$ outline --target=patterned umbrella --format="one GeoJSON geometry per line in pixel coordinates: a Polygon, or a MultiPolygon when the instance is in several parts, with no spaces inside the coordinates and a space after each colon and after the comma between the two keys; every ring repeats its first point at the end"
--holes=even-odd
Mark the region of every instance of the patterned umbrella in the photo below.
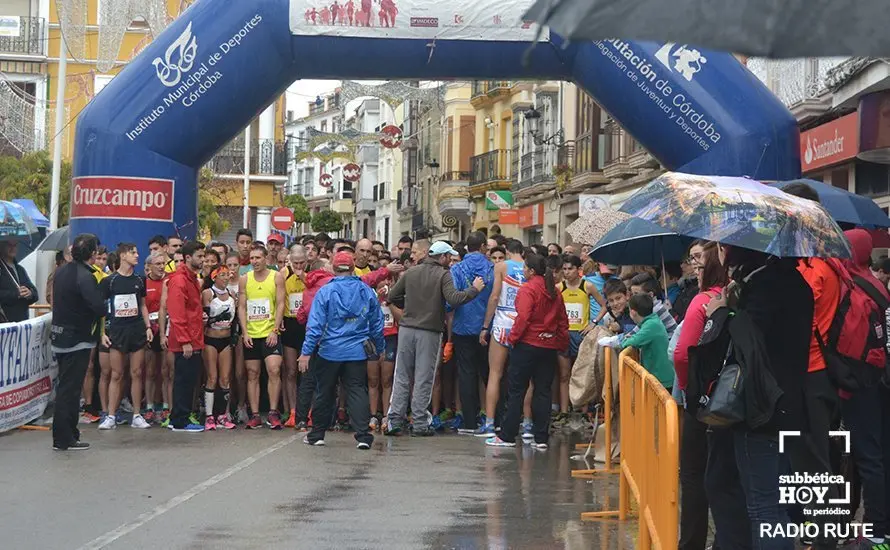
{"type": "Polygon", "coordinates": [[[632,216],[618,210],[606,209],[599,209],[583,215],[567,226],[566,231],[572,238],[573,242],[581,244],[593,245],[599,242],[603,237],[607,233],[619,224],[632,216]]]}
{"type": "Polygon", "coordinates": [[[848,243],[841,230],[825,209],[817,203],[789,195],[777,189],[746,178],[703,176],[678,173],[666,173],[637,192],[626,201],[621,210],[636,217],[657,223],[666,229],[688,237],[705,239],[759,251],[778,257],[849,257],[851,253],[848,243]]]}
{"type": "Polygon", "coordinates": [[[37,226],[29,214],[28,215],[24,208],[18,204],[8,201],[0,201],[0,240],[29,239],[33,234],[38,232],[37,226]]]}

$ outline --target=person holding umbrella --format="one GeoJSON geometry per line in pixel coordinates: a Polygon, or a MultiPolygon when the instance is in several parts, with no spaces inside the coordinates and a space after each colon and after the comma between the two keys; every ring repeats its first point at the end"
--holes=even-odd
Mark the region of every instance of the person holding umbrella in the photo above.
{"type": "Polygon", "coordinates": [[[38,292],[24,268],[20,266],[16,260],[18,245],[17,241],[11,240],[7,241],[0,241],[0,311],[8,322],[20,322],[29,319],[29,306],[38,300],[38,292]]]}

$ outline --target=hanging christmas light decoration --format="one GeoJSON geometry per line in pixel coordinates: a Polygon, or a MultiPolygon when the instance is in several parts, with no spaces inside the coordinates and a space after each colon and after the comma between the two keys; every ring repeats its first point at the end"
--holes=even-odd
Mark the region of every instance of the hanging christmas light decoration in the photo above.
{"type": "Polygon", "coordinates": [[[85,37],[87,21],[87,0],[59,0],[56,2],[57,14],[60,24],[61,32],[64,37],[68,52],[68,54],[76,60],[83,61],[85,56],[85,37]]]}
{"type": "Polygon", "coordinates": [[[327,163],[337,159],[342,159],[348,162],[355,162],[355,157],[353,153],[349,151],[336,150],[328,147],[325,147],[320,149],[311,151],[302,151],[297,153],[294,160],[298,162],[314,158],[318,159],[323,163],[327,163]]]}
{"type": "Polygon", "coordinates": [[[407,101],[416,101],[427,104],[444,103],[445,86],[439,86],[422,88],[400,81],[390,81],[377,85],[371,85],[349,80],[344,80],[341,85],[340,96],[340,103],[345,111],[347,104],[353,100],[365,97],[376,97],[387,103],[393,109],[407,101]]]}
{"type": "MultiPolygon", "coordinates": [[[[52,122],[55,118],[55,109],[50,103],[26,94],[4,78],[0,78],[0,133],[8,144],[18,151],[24,154],[47,149],[56,131],[52,126],[52,122]]],[[[66,119],[68,110],[66,105],[66,119]]]]}
{"type": "MultiPolygon", "coordinates": [[[[122,41],[129,26],[135,21],[141,19],[147,24],[153,36],[159,35],[167,26],[167,0],[102,0],[98,14],[99,28],[99,49],[97,67],[101,72],[106,72],[113,68],[117,59],[122,41]]],[[[81,1],[79,0],[65,0],[69,1],[81,1]]]]}
{"type": "Polygon", "coordinates": [[[338,133],[323,132],[310,127],[307,130],[307,148],[313,150],[321,146],[325,146],[334,148],[338,146],[344,147],[354,152],[362,145],[377,142],[380,138],[379,133],[367,133],[361,132],[353,128],[347,128],[338,133]]]}

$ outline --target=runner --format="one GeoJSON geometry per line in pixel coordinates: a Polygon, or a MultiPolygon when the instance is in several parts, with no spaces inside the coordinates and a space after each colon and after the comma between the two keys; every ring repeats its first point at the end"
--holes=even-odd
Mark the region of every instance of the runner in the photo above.
{"type": "Polygon", "coordinates": [[[381,358],[368,358],[368,380],[371,418],[369,427],[373,432],[382,430],[383,416],[389,408],[392,389],[398,338],[398,322],[401,318],[402,312],[398,307],[386,303],[391,281],[386,279],[377,285],[377,292],[384,319],[383,332],[385,343],[385,351],[381,358]],[[376,407],[379,401],[380,407],[376,407]]]}
{"type": "MultiPolygon", "coordinates": [[[[234,366],[234,390],[237,406],[234,415],[234,422],[241,424],[246,423],[249,419],[246,406],[247,398],[247,380],[244,362],[244,349],[240,331],[240,323],[237,318],[237,306],[232,327],[232,335],[234,356],[233,360],[234,366]]],[[[227,288],[231,296],[238,302],[240,277],[238,275],[240,268],[239,253],[231,252],[226,259],[226,265],[229,270],[230,276],[227,288]]]]}
{"type": "Polygon", "coordinates": [[[231,274],[225,265],[217,268],[208,276],[212,283],[202,294],[202,303],[208,315],[207,325],[205,329],[205,347],[203,356],[206,376],[206,383],[204,389],[204,401],[206,413],[205,430],[214,430],[218,427],[232,430],[235,426],[229,415],[230,383],[232,368],[233,345],[231,331],[237,303],[227,287],[231,274]]]}
{"type": "MultiPolygon", "coordinates": [[[[493,290],[488,304],[480,341],[484,345],[489,345],[489,375],[486,390],[486,411],[488,415],[483,426],[473,433],[480,437],[491,437],[496,434],[495,427],[502,417],[506,389],[503,376],[506,367],[508,355],[507,338],[516,318],[515,297],[521,285],[525,282],[523,252],[523,244],[515,239],[509,239],[506,248],[508,256],[505,261],[495,265],[493,290]]],[[[472,423],[472,418],[464,421],[472,423]]]]}
{"type": "Polygon", "coordinates": [[[267,238],[266,246],[268,254],[269,269],[276,271],[279,271],[278,260],[279,254],[282,250],[284,243],[284,239],[279,235],[275,233],[271,233],[267,238]]]}
{"type": "Polygon", "coordinates": [[[299,354],[305,335],[305,325],[298,322],[296,318],[297,313],[303,301],[303,294],[305,287],[306,256],[304,246],[294,243],[290,248],[289,254],[290,266],[283,270],[285,278],[285,289],[287,297],[287,305],[284,315],[284,329],[281,339],[283,347],[285,372],[284,383],[283,402],[284,410],[289,411],[289,415],[284,427],[295,428],[297,420],[297,362],[299,354]]]}
{"type": "MultiPolygon", "coordinates": [[[[93,396],[95,383],[98,371],[99,382],[98,387],[101,408],[97,417],[94,412],[85,408],[81,416],[80,422],[87,424],[101,422],[107,414],[107,395],[111,372],[109,352],[108,348],[104,347],[100,337],[97,345],[91,355],[91,363],[88,369],[83,383],[82,392],[86,404],[89,395],[90,402],[93,396]]],[[[91,270],[97,285],[107,276],[96,264],[98,252],[85,261],[91,270]]],[[[100,332],[106,328],[106,317],[99,319],[100,326],[100,332]]],[[[107,303],[105,309],[107,312],[107,303]]]]}
{"type": "Polygon", "coordinates": [[[360,277],[369,273],[373,270],[370,265],[370,257],[373,251],[373,245],[372,241],[366,238],[358,240],[355,246],[355,275],[360,277]]]}
{"type": "MultiPolygon", "coordinates": [[[[562,269],[564,280],[558,289],[562,295],[569,323],[569,346],[567,350],[560,352],[558,356],[559,368],[559,395],[560,413],[567,414],[569,410],[569,383],[572,367],[577,357],[580,345],[585,336],[595,326],[597,319],[591,316],[591,300],[595,301],[604,312],[605,301],[592,282],[582,279],[582,261],[578,256],[570,255],[564,255],[562,269]]],[[[523,425],[523,437],[533,437],[530,431],[526,431],[528,419],[523,425]]]]}
{"type": "Polygon", "coordinates": [[[216,270],[222,263],[222,257],[220,257],[219,253],[209,248],[205,253],[204,263],[199,278],[203,283],[204,288],[207,289],[211,287],[213,283],[212,272],[216,270]]]}
{"type": "Polygon", "coordinates": [[[282,360],[282,351],[279,339],[279,328],[282,323],[286,300],[286,294],[283,274],[269,270],[267,266],[267,251],[263,246],[254,245],[249,252],[252,271],[241,277],[239,292],[239,317],[243,335],[245,361],[248,379],[248,398],[252,415],[246,426],[249,430],[262,427],[259,409],[260,393],[260,373],[261,363],[265,363],[268,376],[268,389],[270,408],[267,419],[268,425],[273,429],[282,429],[281,416],[278,410],[281,387],[280,371],[282,360]]]}
{"type": "MultiPolygon", "coordinates": [[[[116,428],[116,413],[121,400],[125,355],[129,360],[131,383],[131,401],[136,409],[142,403],[144,358],[146,342],[151,342],[153,335],[150,324],[148,310],[145,303],[146,291],[144,281],[133,272],[139,258],[136,245],[131,243],[123,243],[118,246],[117,254],[121,265],[118,270],[100,283],[100,290],[109,303],[108,316],[110,320],[107,332],[102,336],[104,345],[111,349],[111,377],[108,393],[108,415],[98,427],[103,430],[116,428]]],[[[150,428],[149,424],[140,413],[135,412],[130,427],[143,429],[150,428]]]]}
{"type": "Polygon", "coordinates": [[[150,254],[161,254],[165,261],[165,273],[171,273],[175,271],[175,265],[170,254],[169,255],[168,241],[164,236],[159,234],[151,238],[148,243],[149,251],[150,254]]]}
{"type": "Polygon", "coordinates": [[[143,417],[149,422],[162,422],[166,419],[169,412],[169,403],[166,399],[167,394],[165,386],[166,382],[162,373],[165,360],[165,350],[161,347],[162,341],[160,333],[159,315],[161,300],[166,282],[166,255],[160,252],[152,252],[146,262],[146,297],[145,301],[149,316],[149,320],[153,335],[150,343],[146,351],[146,407],[143,412],[143,417]]]}
{"type": "Polygon", "coordinates": [[[242,276],[250,270],[250,253],[253,242],[253,234],[249,229],[243,228],[238,230],[236,237],[236,245],[239,258],[240,269],[239,270],[239,276],[242,276]]]}

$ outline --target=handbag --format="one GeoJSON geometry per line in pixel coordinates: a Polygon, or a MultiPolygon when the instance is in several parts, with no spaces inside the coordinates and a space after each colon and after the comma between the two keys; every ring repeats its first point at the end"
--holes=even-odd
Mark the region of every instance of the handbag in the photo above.
{"type": "Polygon", "coordinates": [[[724,363],[717,377],[709,386],[708,391],[699,399],[699,407],[696,416],[699,421],[713,427],[728,427],[744,421],[746,417],[746,410],[744,394],[744,372],[736,360],[730,360],[732,346],[730,342],[724,363]]]}

